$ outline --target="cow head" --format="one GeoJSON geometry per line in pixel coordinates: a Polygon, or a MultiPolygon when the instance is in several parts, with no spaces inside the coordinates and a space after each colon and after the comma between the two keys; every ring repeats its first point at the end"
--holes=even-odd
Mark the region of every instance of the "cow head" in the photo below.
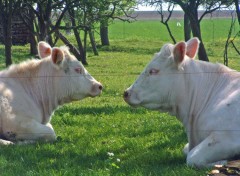
{"type": "Polygon", "coordinates": [[[193,38],[187,42],[180,42],[175,45],[169,44],[164,45],[161,49],[159,53],[155,54],[153,60],[149,63],[141,74],[135,82],[125,91],[123,96],[125,101],[132,106],[142,106],[149,109],[162,110],[170,111],[175,102],[177,98],[179,98],[177,94],[181,94],[182,89],[184,89],[184,74],[178,74],[184,71],[183,66],[187,60],[194,59],[198,50],[199,45],[199,41],[197,38],[193,38]]]}
{"type": "Polygon", "coordinates": [[[91,76],[84,67],[69,51],[68,47],[64,46],[51,48],[50,45],[44,42],[39,42],[38,46],[38,50],[40,58],[45,58],[43,59],[49,60],[51,66],[54,73],[54,80],[57,93],[62,99],[66,98],[68,101],[79,100],[89,96],[94,97],[100,94],[102,90],[102,85],[91,76]]]}

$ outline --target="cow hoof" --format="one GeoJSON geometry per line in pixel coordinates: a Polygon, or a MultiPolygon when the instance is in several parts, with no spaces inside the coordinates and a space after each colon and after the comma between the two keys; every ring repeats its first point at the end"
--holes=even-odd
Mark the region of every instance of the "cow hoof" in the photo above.
{"type": "Polygon", "coordinates": [[[13,142],[1,139],[0,140],[0,145],[13,145],[14,143],[13,142]]]}

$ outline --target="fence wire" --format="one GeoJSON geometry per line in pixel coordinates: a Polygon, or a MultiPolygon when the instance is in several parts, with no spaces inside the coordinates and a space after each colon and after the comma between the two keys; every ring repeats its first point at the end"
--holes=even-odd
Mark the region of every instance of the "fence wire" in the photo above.
{"type": "MultiPolygon", "coordinates": [[[[231,71],[214,71],[194,72],[178,72],[174,73],[170,72],[162,73],[155,75],[150,75],[152,76],[171,75],[188,75],[213,74],[226,74],[239,73],[239,75],[236,77],[240,77],[240,73],[240,72],[233,70],[229,70],[231,71]]],[[[90,75],[84,74],[74,76],[72,75],[53,76],[49,75],[25,76],[0,76],[0,79],[22,78],[27,78],[25,79],[34,78],[41,78],[68,77],[76,77],[83,76],[85,77],[90,75]]],[[[131,76],[148,75],[149,77],[149,73],[101,73],[97,74],[90,74],[93,76],[119,77],[126,76],[126,77],[131,76]]],[[[10,111],[10,109],[8,109],[12,107],[2,107],[8,105],[7,103],[6,105],[6,100],[0,97],[0,139],[1,139],[2,128],[3,122],[2,114],[1,113],[3,113],[3,108],[6,108],[7,111],[10,111]]],[[[196,131],[201,132],[228,132],[228,131],[240,133],[240,129],[217,129],[207,130],[203,130],[199,129],[201,130],[194,130],[196,133],[196,131]]],[[[13,133],[28,135],[40,134],[45,135],[50,134],[48,133],[23,133],[19,131],[17,131],[13,133]]],[[[110,95],[100,95],[100,97],[108,98],[109,97],[114,97],[110,95]]],[[[119,95],[118,92],[112,94],[116,95],[117,93],[119,96],[123,94],[120,94],[119,95]]],[[[187,130],[186,132],[192,132],[187,130]]],[[[1,83],[1,79],[0,81],[1,83]]]]}
{"type": "MultiPolygon", "coordinates": [[[[151,76],[155,76],[172,75],[190,75],[210,74],[224,74],[239,73],[239,77],[240,76],[240,72],[235,70],[230,70],[232,71],[213,71],[195,72],[161,72],[161,70],[159,74],[150,75],[149,73],[113,73],[91,74],[89,75],[94,76],[109,76],[113,77],[130,76],[137,76],[142,75],[151,76]]],[[[24,76],[17,76],[19,75],[13,76],[1,76],[0,74],[0,78],[4,79],[13,78],[48,78],[61,77],[79,77],[83,76],[85,77],[90,76],[87,74],[81,74],[77,75],[46,75],[24,76]]]]}

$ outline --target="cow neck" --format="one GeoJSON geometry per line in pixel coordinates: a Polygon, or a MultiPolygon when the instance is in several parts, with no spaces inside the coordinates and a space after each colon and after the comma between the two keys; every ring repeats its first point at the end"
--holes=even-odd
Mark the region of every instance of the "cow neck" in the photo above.
{"type": "Polygon", "coordinates": [[[35,79],[29,79],[28,82],[24,82],[23,86],[25,89],[27,94],[32,97],[37,106],[41,109],[42,115],[42,123],[45,124],[49,122],[52,114],[54,110],[59,106],[56,94],[55,81],[54,81],[56,77],[54,74],[54,70],[51,63],[47,62],[41,62],[41,67],[38,72],[35,76],[35,79]]]}
{"type": "Polygon", "coordinates": [[[184,68],[185,76],[184,80],[185,88],[184,96],[178,104],[178,118],[183,124],[188,134],[189,142],[189,147],[190,149],[197,145],[201,141],[198,137],[197,131],[200,130],[198,125],[199,121],[199,117],[209,109],[216,99],[217,95],[221,91],[222,85],[226,84],[227,78],[222,76],[218,72],[223,72],[225,67],[215,64],[208,63],[200,61],[190,61],[185,64],[184,68]]]}

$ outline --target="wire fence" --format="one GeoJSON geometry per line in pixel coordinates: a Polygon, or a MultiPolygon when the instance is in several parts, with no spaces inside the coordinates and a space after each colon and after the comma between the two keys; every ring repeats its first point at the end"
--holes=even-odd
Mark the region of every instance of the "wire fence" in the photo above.
{"type": "MultiPolygon", "coordinates": [[[[239,73],[240,75],[240,72],[235,70],[231,70],[229,71],[204,71],[186,72],[161,72],[161,70],[159,74],[150,75],[152,76],[156,76],[171,75],[192,75],[215,74],[226,74],[239,73]]],[[[71,77],[75,78],[76,77],[87,77],[90,75],[88,74],[80,74],[78,75],[35,75],[23,76],[19,75],[13,76],[1,76],[0,74],[0,78],[4,79],[17,78],[52,78],[71,77]]],[[[135,76],[144,75],[148,76],[151,74],[149,73],[100,73],[98,74],[91,74],[91,76],[103,76],[118,77],[127,76],[125,77],[131,76],[135,76]]]]}

